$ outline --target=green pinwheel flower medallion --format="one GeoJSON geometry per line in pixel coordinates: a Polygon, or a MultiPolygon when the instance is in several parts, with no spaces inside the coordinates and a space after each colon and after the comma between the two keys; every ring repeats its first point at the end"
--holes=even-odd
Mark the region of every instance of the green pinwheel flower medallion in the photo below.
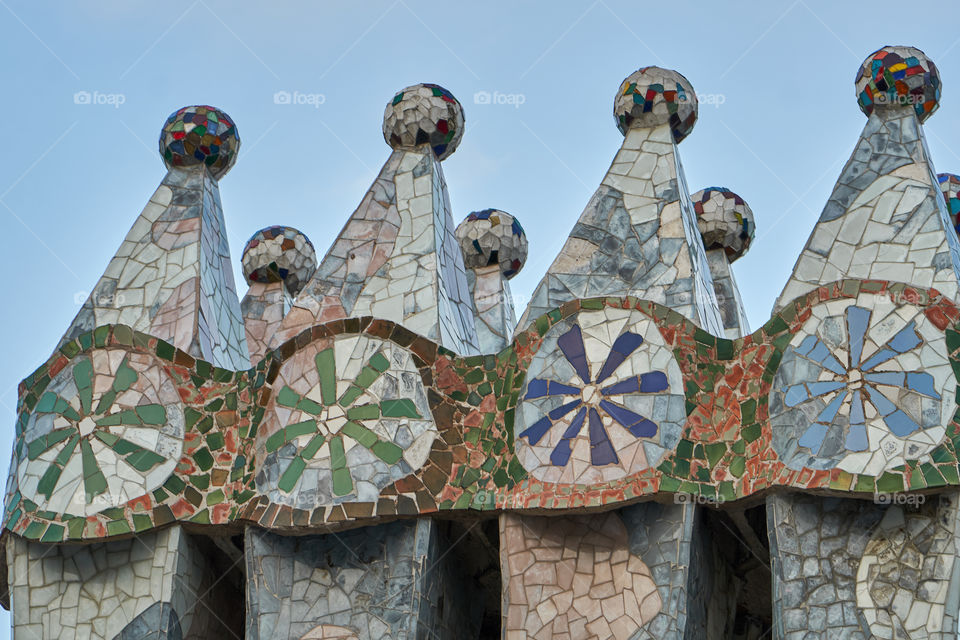
{"type": "Polygon", "coordinates": [[[256,485],[274,501],[305,509],[352,500],[375,500],[383,487],[419,469],[426,461],[437,430],[428,405],[425,388],[411,353],[397,344],[365,335],[322,339],[297,352],[281,366],[258,438],[259,468],[256,485]]]}
{"type": "Polygon", "coordinates": [[[102,349],[77,356],[52,378],[31,412],[23,415],[19,424],[16,447],[18,485],[23,495],[37,504],[39,509],[60,514],[87,516],[147,494],[165,482],[180,460],[183,446],[184,418],[179,395],[174,384],[154,356],[117,349],[102,349]]]}

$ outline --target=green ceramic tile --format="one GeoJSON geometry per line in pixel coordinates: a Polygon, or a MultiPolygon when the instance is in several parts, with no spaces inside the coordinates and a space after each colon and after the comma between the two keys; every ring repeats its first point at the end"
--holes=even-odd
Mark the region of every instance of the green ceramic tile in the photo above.
{"type": "Polygon", "coordinates": [[[204,471],[208,471],[213,465],[213,457],[207,448],[203,447],[194,452],[193,458],[199,468],[204,471]]]}
{"type": "Polygon", "coordinates": [[[214,432],[206,436],[206,444],[211,451],[219,450],[225,446],[225,439],[223,434],[219,432],[214,432]]]}
{"type": "Polygon", "coordinates": [[[127,521],[123,520],[109,521],[106,526],[108,535],[119,535],[129,533],[132,531],[127,521]]]}
{"type": "Polygon", "coordinates": [[[380,406],[373,404],[366,404],[348,408],[346,411],[346,417],[351,420],[359,420],[376,419],[380,418],[380,406]]]}
{"type": "Polygon", "coordinates": [[[88,440],[84,439],[81,443],[82,466],[84,478],[85,491],[88,501],[93,497],[103,493],[107,488],[107,482],[96,460],[88,440]]]}
{"type": "Polygon", "coordinates": [[[276,403],[285,407],[295,408],[301,397],[289,386],[284,386],[276,396],[276,403]]]}
{"type": "Polygon", "coordinates": [[[154,425],[162,425],[166,424],[166,410],[161,404],[144,404],[136,407],[136,412],[139,417],[145,424],[154,425]]]}
{"type": "Polygon", "coordinates": [[[371,451],[378,457],[388,464],[392,465],[399,461],[402,456],[402,449],[393,443],[385,441],[379,441],[371,447],[371,451]]]}
{"type": "Polygon", "coordinates": [[[283,491],[288,493],[293,490],[301,475],[306,466],[306,462],[299,456],[296,456],[282,473],[278,482],[278,487],[283,491]]]}
{"type": "Polygon", "coordinates": [[[344,435],[348,436],[363,446],[369,449],[375,445],[378,441],[378,436],[362,425],[356,422],[350,421],[345,423],[341,431],[344,435]]]}
{"type": "Polygon", "coordinates": [[[738,478],[742,477],[745,470],[745,457],[739,456],[733,458],[730,463],[728,469],[732,475],[738,478]]]}
{"type": "Polygon", "coordinates": [[[23,534],[26,538],[35,540],[40,538],[47,526],[47,524],[39,521],[32,521],[26,528],[23,534]]]}
{"type": "Polygon", "coordinates": [[[902,475],[884,472],[876,481],[876,491],[879,493],[891,493],[900,492],[904,490],[902,475]]]}
{"type": "Polygon", "coordinates": [[[383,417],[396,417],[417,418],[421,417],[416,408],[412,400],[405,398],[401,399],[385,400],[380,403],[381,410],[383,417]]]}
{"type": "Polygon", "coordinates": [[[133,514],[132,519],[133,519],[134,529],[137,532],[145,531],[153,528],[153,523],[149,515],[143,514],[133,514]]]}
{"type": "Polygon", "coordinates": [[[316,434],[301,451],[301,457],[307,460],[312,459],[325,441],[325,436],[321,434],[316,434]]]}

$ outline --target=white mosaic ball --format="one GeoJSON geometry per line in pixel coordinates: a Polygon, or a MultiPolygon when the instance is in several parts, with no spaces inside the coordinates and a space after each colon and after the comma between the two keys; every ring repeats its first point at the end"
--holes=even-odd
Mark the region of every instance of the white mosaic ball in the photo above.
{"type": "Polygon", "coordinates": [[[509,279],[515,276],[522,268],[527,256],[528,244],[524,230],[514,216],[497,209],[488,209],[470,213],[456,229],[455,234],[464,257],[465,267],[475,269],[495,264],[499,264],[504,276],[509,279]]]}
{"type": "Polygon", "coordinates": [[[449,157],[456,149],[462,137],[464,128],[464,116],[462,106],[450,92],[439,85],[422,83],[408,87],[397,93],[387,105],[385,110],[382,129],[385,141],[393,148],[413,150],[424,145],[429,145],[439,161],[449,157]]]}
{"type": "Polygon", "coordinates": [[[685,77],[676,71],[651,66],[642,68],[628,76],[621,85],[616,95],[614,105],[614,114],[618,129],[625,135],[628,129],[635,126],[648,128],[670,123],[675,142],[681,142],[692,130],[698,117],[698,101],[691,84],[685,77]]]}
{"type": "Polygon", "coordinates": [[[306,236],[294,228],[283,226],[272,226],[260,230],[251,237],[243,250],[242,259],[243,272],[248,284],[259,283],[283,282],[289,293],[295,296],[309,280],[317,266],[317,259],[313,245],[306,236]]]}
{"type": "Polygon", "coordinates": [[[710,187],[694,193],[691,198],[697,218],[697,223],[706,249],[723,248],[731,262],[737,260],[747,252],[755,234],[755,224],[752,210],[742,198],[728,189],[720,187],[710,187]]]}

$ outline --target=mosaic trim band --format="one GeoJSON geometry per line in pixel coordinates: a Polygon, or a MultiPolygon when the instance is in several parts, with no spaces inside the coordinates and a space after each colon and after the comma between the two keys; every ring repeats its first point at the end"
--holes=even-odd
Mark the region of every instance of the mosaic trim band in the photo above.
{"type": "Polygon", "coordinates": [[[960,367],[960,310],[937,292],[879,281],[845,280],[816,290],[788,305],[755,333],[737,341],[714,337],[663,306],[629,297],[576,300],[540,317],[498,355],[461,357],[389,321],[366,318],[338,320],[311,328],[268,354],[255,368],[239,372],[214,367],[156,338],[120,325],[102,326],[71,341],[21,384],[15,455],[5,509],[5,528],[27,538],[46,542],[102,538],[144,531],[176,521],[221,525],[241,521],[277,529],[293,527],[332,530],[354,521],[464,509],[551,510],[615,505],[671,493],[692,493],[714,501],[734,501],[776,486],[864,494],[958,486],[956,372],[960,367]],[[920,348],[943,354],[942,364],[914,372],[911,354],[920,348]],[[830,350],[831,331],[849,325],[850,357],[830,350]],[[291,381],[284,364],[306,371],[300,360],[310,360],[317,373],[307,382],[291,381]],[[623,327],[619,335],[596,336],[596,313],[623,327]],[[342,351],[364,354],[363,365],[349,371],[336,362],[342,351]],[[821,424],[846,424],[830,446],[821,424]],[[298,481],[320,467],[330,480],[298,481]],[[892,313],[902,324],[894,333],[881,319],[892,313]],[[532,447],[549,441],[544,455],[533,455],[532,447]],[[560,362],[537,365],[541,352],[560,362]],[[847,422],[832,420],[845,405],[847,422]]]}

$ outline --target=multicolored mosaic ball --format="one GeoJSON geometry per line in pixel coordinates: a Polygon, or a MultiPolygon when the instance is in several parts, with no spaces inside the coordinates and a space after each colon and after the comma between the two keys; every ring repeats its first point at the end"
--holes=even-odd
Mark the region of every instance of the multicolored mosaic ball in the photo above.
{"type": "Polygon", "coordinates": [[[960,233],[960,176],[954,174],[942,173],[937,176],[941,191],[943,193],[947,209],[951,222],[955,225],[955,229],[960,233]]]}
{"type": "Polygon", "coordinates": [[[167,167],[182,167],[205,165],[218,180],[229,171],[235,162],[240,145],[240,140],[235,123],[226,113],[211,106],[196,105],[184,107],[169,115],[162,129],[159,140],[159,151],[167,167]]]}
{"type": "Polygon", "coordinates": [[[723,248],[732,263],[746,253],[755,235],[755,223],[752,211],[742,198],[728,189],[719,187],[709,187],[695,193],[691,197],[697,217],[698,226],[706,249],[723,248]]]}
{"type": "Polygon", "coordinates": [[[412,149],[428,143],[438,159],[442,160],[450,156],[456,149],[462,137],[464,128],[464,116],[462,106],[450,92],[439,85],[422,83],[408,87],[397,93],[387,105],[385,110],[382,129],[385,141],[394,149],[412,149]]]}
{"type": "Polygon", "coordinates": [[[941,84],[939,73],[934,63],[918,48],[900,46],[886,46],[869,55],[859,69],[855,82],[859,107],[869,118],[875,105],[896,105],[911,106],[922,123],[939,107],[941,84]]]}
{"type": "Polygon", "coordinates": [[[488,209],[469,214],[456,229],[455,234],[463,253],[465,266],[472,269],[499,264],[504,276],[508,279],[516,275],[521,269],[527,257],[528,243],[524,230],[514,216],[497,209],[488,209]]]}
{"type": "Polygon", "coordinates": [[[283,226],[271,226],[256,232],[247,243],[242,253],[242,264],[243,272],[248,284],[261,283],[283,282],[290,295],[296,296],[313,274],[317,266],[317,259],[313,245],[306,236],[294,228],[283,226]]]}
{"type": "Polygon", "coordinates": [[[689,81],[682,75],[675,71],[652,66],[642,68],[628,76],[623,82],[615,97],[614,114],[618,129],[625,135],[631,126],[652,127],[670,123],[675,141],[679,143],[692,131],[698,116],[698,103],[696,95],[689,81]]]}

